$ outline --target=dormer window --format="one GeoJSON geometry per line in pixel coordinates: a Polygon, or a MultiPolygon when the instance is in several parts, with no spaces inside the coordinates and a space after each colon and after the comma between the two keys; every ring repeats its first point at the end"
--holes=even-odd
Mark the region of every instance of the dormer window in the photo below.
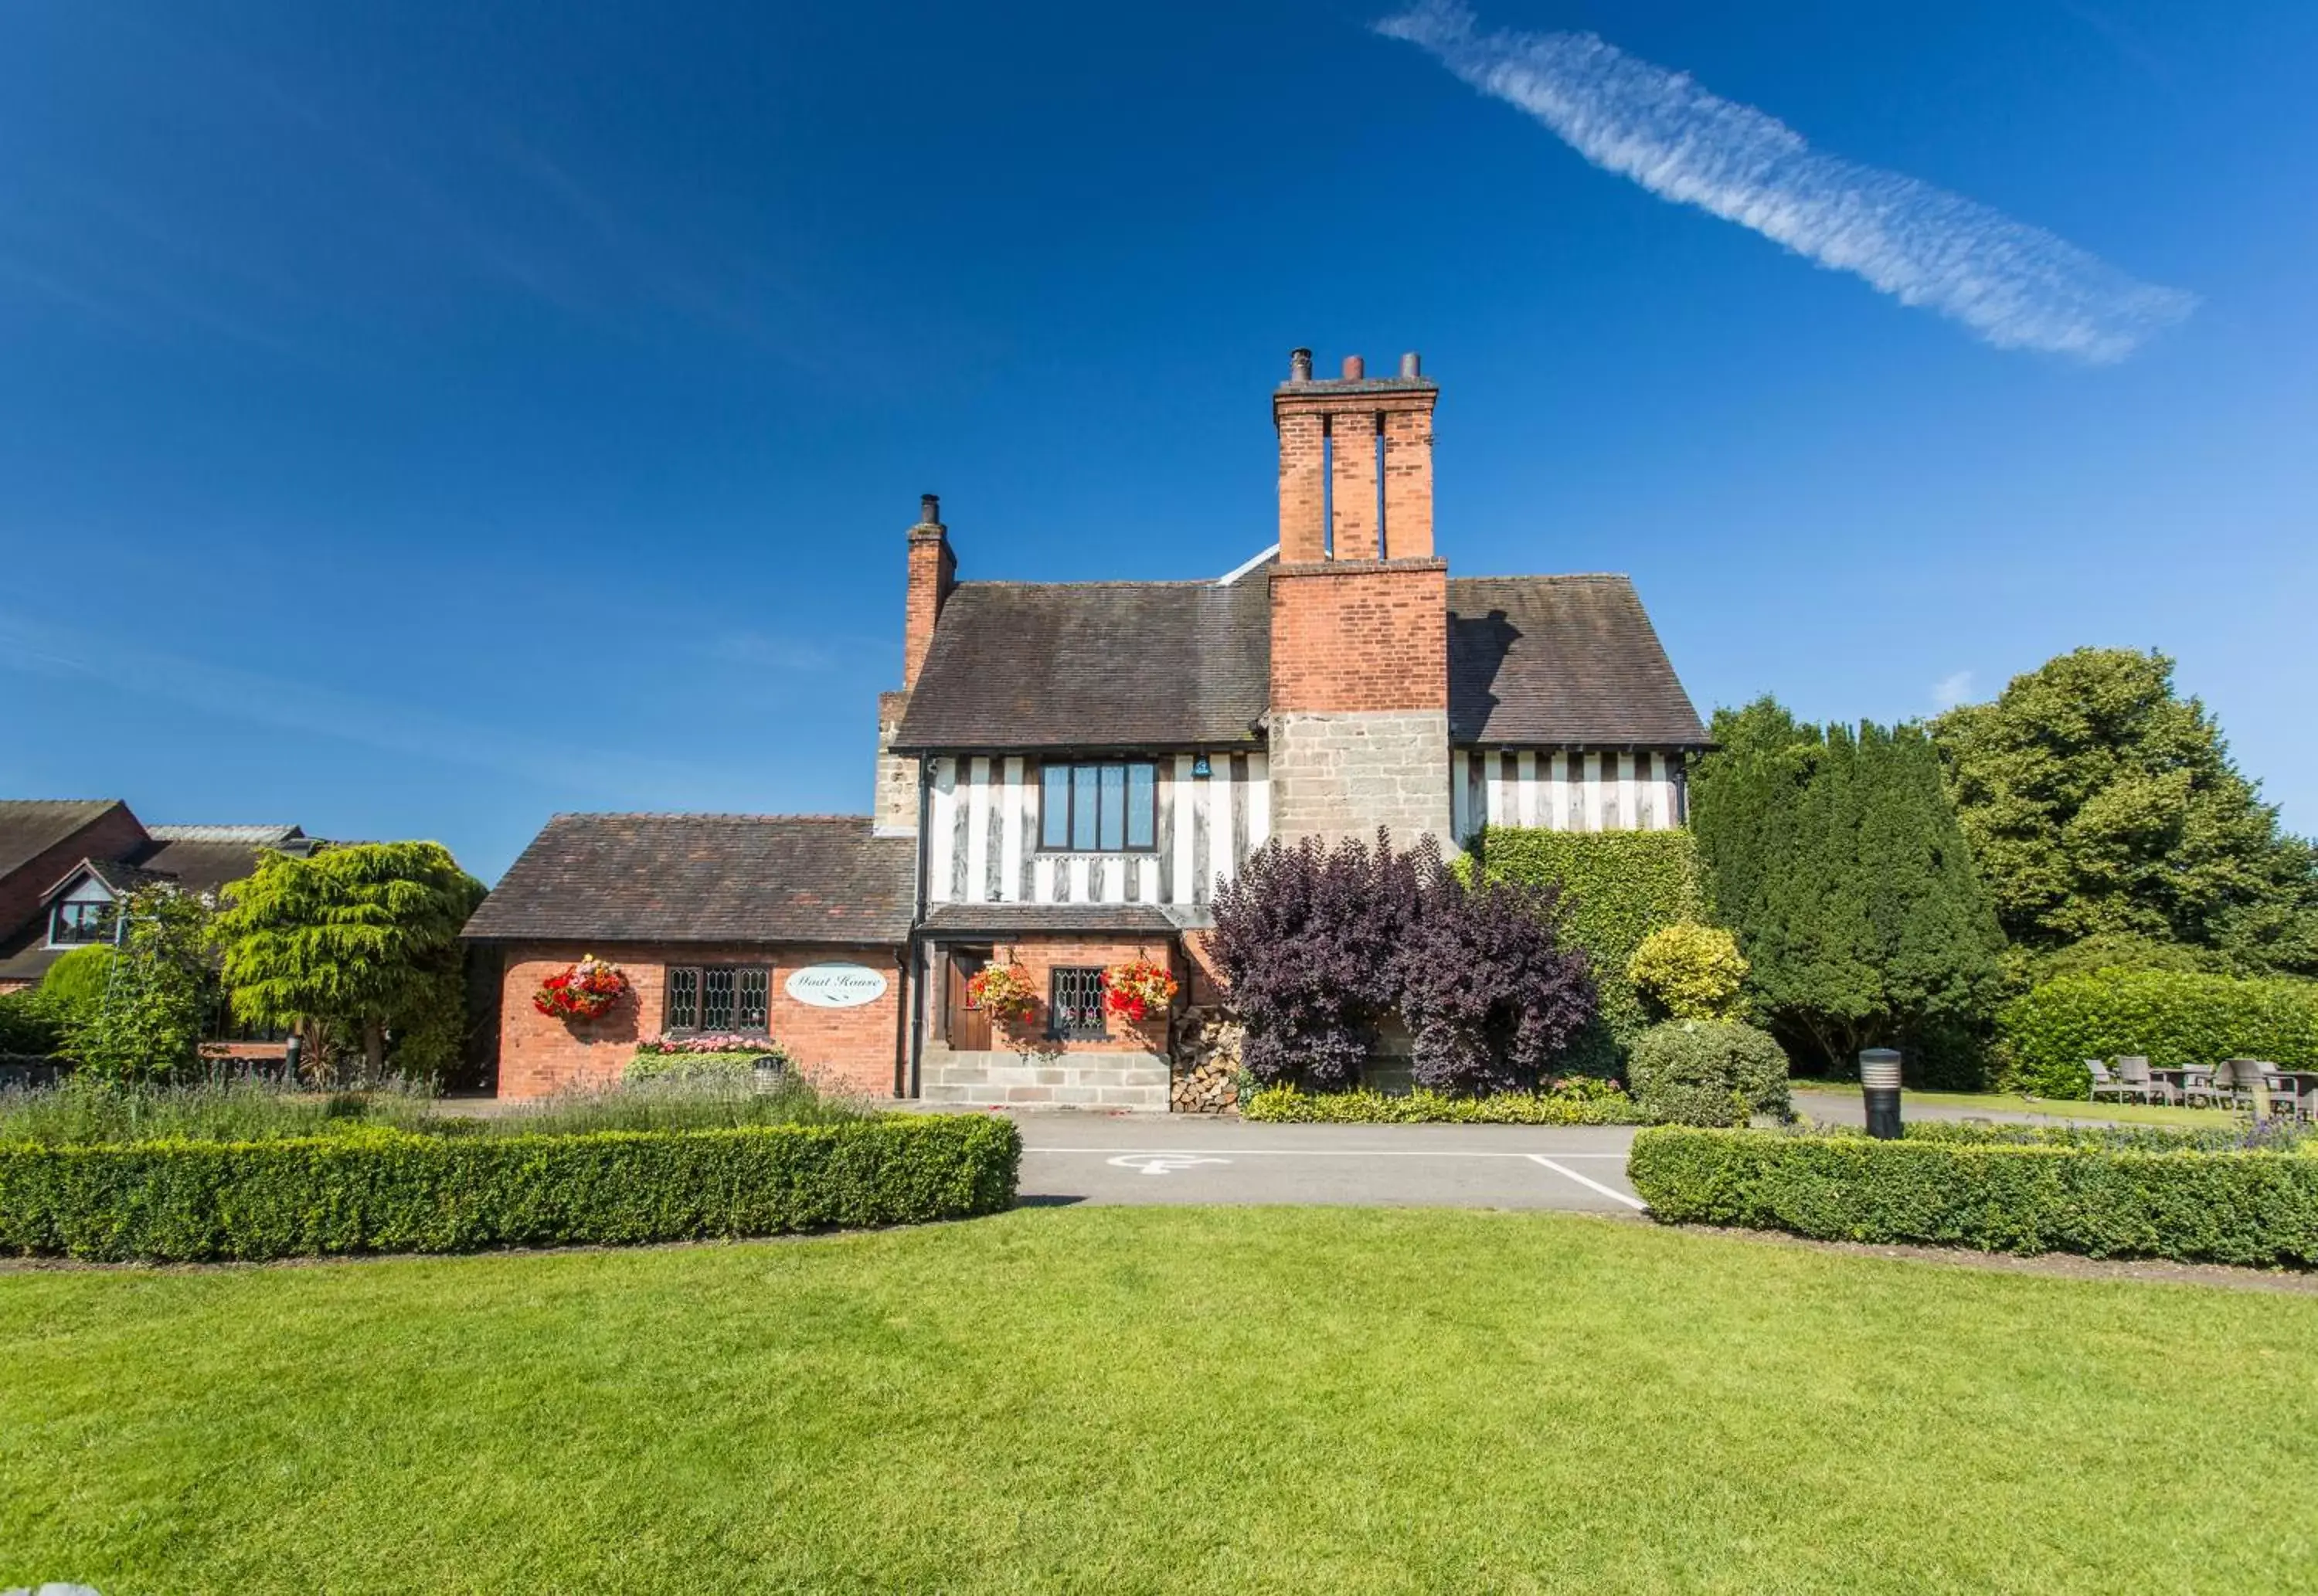
{"type": "Polygon", "coordinates": [[[54,906],[49,939],[51,946],[65,946],[89,945],[111,940],[115,906],[107,901],[67,901],[54,906]]]}

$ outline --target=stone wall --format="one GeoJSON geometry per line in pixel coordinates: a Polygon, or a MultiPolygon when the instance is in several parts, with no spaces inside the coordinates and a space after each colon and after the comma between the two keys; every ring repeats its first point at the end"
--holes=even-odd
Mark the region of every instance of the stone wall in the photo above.
{"type": "Polygon", "coordinates": [[[1168,1107],[1168,1071],[1164,1059],[1148,1053],[1074,1053],[963,1052],[929,1045],[921,1066],[920,1095],[926,1102],[966,1107],[1015,1106],[1163,1112],[1168,1107]]]}
{"type": "Polygon", "coordinates": [[[878,835],[916,835],[920,820],[919,763],[915,758],[895,755],[889,750],[910,698],[906,690],[880,694],[878,736],[872,820],[874,832],[878,835]]]}
{"type": "Polygon", "coordinates": [[[1273,834],[1291,842],[1308,834],[1330,843],[1349,836],[1371,840],[1379,826],[1389,827],[1397,846],[1406,847],[1427,833],[1453,847],[1450,811],[1450,755],[1447,715],[1442,709],[1331,713],[1274,712],[1270,729],[1271,820],[1273,834]]]}

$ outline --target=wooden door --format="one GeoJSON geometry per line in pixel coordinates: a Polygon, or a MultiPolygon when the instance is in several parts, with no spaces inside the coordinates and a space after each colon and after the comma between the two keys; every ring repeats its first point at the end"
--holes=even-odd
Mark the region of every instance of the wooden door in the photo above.
{"type": "Polygon", "coordinates": [[[988,950],[957,949],[948,954],[944,1009],[944,1037],[952,1050],[966,1052],[988,1051],[992,1044],[989,1016],[972,1002],[967,991],[968,981],[988,963],[988,950]]]}

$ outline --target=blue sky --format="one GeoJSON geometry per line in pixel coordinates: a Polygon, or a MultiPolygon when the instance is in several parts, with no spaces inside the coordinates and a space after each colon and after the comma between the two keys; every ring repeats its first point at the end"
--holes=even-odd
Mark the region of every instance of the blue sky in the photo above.
{"type": "Polygon", "coordinates": [[[0,29],[0,794],[125,796],[148,820],[295,820],[325,836],[440,838],[487,879],[558,809],[863,810],[878,691],[897,676],[903,537],[921,490],[939,491],[967,578],[1182,578],[1221,573],[1271,540],[1274,452],[1266,397],[1294,345],[1381,362],[1415,347],[1437,379],[1440,545],[1458,571],[1631,571],[1701,710],[1769,691],[1821,718],[1919,716],[2080,642],[2163,647],[2296,829],[2318,831],[2318,756],[2308,735],[2318,489],[2316,6],[2132,0],[1500,4],[1376,31],[1390,4],[1146,8],[473,4],[335,6],[13,0],[0,29]],[[1768,117],[1809,143],[1764,164],[1768,117]]]}

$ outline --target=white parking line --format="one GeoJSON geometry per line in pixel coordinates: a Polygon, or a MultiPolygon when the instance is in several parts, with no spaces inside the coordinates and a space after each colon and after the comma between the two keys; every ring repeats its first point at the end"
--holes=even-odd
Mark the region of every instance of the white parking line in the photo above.
{"type": "MultiPolygon", "coordinates": [[[[1226,1149],[1026,1146],[1025,1153],[1067,1154],[1117,1154],[1145,1153],[1177,1156],[1220,1156],[1407,1157],[1542,1160],[1542,1155],[1524,1152],[1415,1149],[1270,1149],[1236,1147],[1226,1149]]],[[[1555,1152],[1554,1158],[1625,1161],[1625,1152],[1555,1152]]]]}
{"type": "Polygon", "coordinates": [[[1527,1154],[1530,1160],[1597,1192],[1639,1211],[1647,1209],[1648,1205],[1642,1201],[1567,1168],[1542,1154],[1527,1154]]]}

